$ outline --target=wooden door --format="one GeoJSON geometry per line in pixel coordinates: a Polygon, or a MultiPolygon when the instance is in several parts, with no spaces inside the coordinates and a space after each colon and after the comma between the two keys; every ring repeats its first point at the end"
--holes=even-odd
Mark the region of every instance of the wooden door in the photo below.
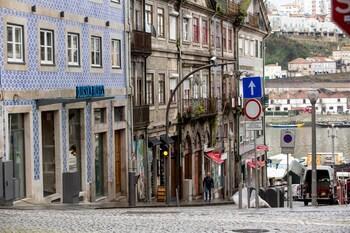
{"type": "Polygon", "coordinates": [[[119,131],[115,131],[115,173],[116,193],[122,192],[121,191],[121,134],[119,131]]]}
{"type": "Polygon", "coordinates": [[[199,152],[196,152],[196,157],[195,155],[196,161],[195,169],[196,173],[195,174],[197,182],[196,185],[196,194],[199,195],[201,194],[202,180],[202,164],[201,151],[197,151],[199,152]]]}
{"type": "Polygon", "coordinates": [[[194,170],[194,191],[195,191],[194,195],[198,195],[199,193],[199,189],[198,189],[200,181],[199,180],[198,172],[199,168],[198,163],[199,163],[198,161],[199,159],[198,152],[195,152],[194,160],[195,158],[194,165],[195,165],[194,170]]]}

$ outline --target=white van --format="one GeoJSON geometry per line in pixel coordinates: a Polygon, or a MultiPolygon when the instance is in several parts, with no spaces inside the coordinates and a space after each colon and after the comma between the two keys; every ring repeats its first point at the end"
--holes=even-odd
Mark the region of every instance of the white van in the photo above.
{"type": "MultiPolygon", "coordinates": [[[[331,204],[335,203],[337,199],[336,194],[336,183],[334,179],[334,169],[329,166],[317,166],[317,200],[320,204],[322,202],[331,204]]],[[[308,205],[309,202],[311,202],[312,178],[312,168],[308,167],[305,172],[302,187],[302,198],[304,202],[304,205],[308,205]]]]}

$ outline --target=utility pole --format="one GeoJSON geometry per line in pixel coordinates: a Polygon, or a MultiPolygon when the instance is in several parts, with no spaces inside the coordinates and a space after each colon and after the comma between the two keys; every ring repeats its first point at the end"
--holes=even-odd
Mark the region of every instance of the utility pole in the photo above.
{"type": "Polygon", "coordinates": [[[242,73],[242,72],[237,71],[234,73],[235,91],[235,98],[234,96],[235,103],[235,110],[236,108],[235,115],[235,124],[234,131],[235,141],[236,155],[238,158],[238,174],[239,178],[238,182],[239,194],[239,209],[242,209],[242,191],[243,181],[241,163],[242,163],[240,153],[240,107],[239,109],[240,87],[239,85],[240,81],[240,77],[242,73]]]}
{"type": "Polygon", "coordinates": [[[254,208],[259,208],[259,186],[258,169],[257,153],[256,146],[256,130],[253,131],[254,135],[254,148],[255,170],[255,203],[256,207],[254,208]]]}
{"type": "Polygon", "coordinates": [[[228,196],[227,198],[229,199],[231,197],[232,193],[231,194],[232,190],[231,183],[232,175],[232,171],[231,167],[233,167],[231,163],[231,155],[232,157],[231,150],[231,135],[229,134],[228,140],[229,138],[229,143],[228,160],[228,167],[229,169],[227,175],[228,173],[228,188],[227,188],[228,190],[227,195],[228,193],[227,197],[228,196]]]}
{"type": "Polygon", "coordinates": [[[334,167],[336,163],[335,156],[335,138],[337,137],[335,127],[334,129],[334,124],[331,124],[331,133],[329,127],[328,129],[328,137],[331,137],[332,141],[332,153],[333,167],[334,167]]]}
{"type": "Polygon", "coordinates": [[[316,147],[316,112],[315,105],[317,101],[319,94],[319,92],[314,90],[315,91],[311,91],[308,93],[308,97],[311,103],[312,107],[312,195],[311,193],[312,200],[312,204],[313,206],[317,206],[317,176],[316,147]]]}

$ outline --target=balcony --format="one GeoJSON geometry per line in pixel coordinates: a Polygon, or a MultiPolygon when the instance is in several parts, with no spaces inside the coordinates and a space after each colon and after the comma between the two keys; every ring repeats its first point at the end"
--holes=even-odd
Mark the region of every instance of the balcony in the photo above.
{"type": "Polygon", "coordinates": [[[183,99],[184,113],[184,117],[187,118],[191,118],[196,119],[204,117],[209,117],[214,116],[216,115],[218,111],[217,106],[218,99],[214,98],[192,98],[190,99],[183,99]]]}
{"type": "Polygon", "coordinates": [[[259,28],[259,16],[250,14],[248,14],[247,19],[247,24],[252,27],[259,28]]]}
{"type": "Polygon", "coordinates": [[[150,121],[150,116],[149,105],[142,105],[140,106],[133,106],[133,120],[134,128],[144,128],[148,126],[150,121]]]}
{"type": "Polygon", "coordinates": [[[239,4],[229,1],[227,7],[227,15],[233,17],[238,15],[240,10],[239,4]]]}
{"type": "Polygon", "coordinates": [[[136,54],[147,57],[152,54],[152,38],[151,33],[149,33],[142,31],[133,30],[132,34],[131,45],[131,52],[134,54],[136,54]]]}

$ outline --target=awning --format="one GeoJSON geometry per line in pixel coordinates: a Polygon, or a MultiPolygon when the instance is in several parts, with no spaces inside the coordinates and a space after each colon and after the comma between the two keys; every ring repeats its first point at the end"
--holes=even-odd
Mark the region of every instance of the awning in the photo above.
{"type": "Polygon", "coordinates": [[[212,160],[216,163],[219,164],[221,164],[225,161],[221,158],[221,154],[220,152],[210,151],[211,152],[207,152],[206,155],[212,160]]]}
{"type": "Polygon", "coordinates": [[[162,144],[162,142],[156,137],[149,137],[148,140],[148,147],[151,147],[162,144]]]}
{"type": "Polygon", "coordinates": [[[257,162],[253,160],[249,160],[247,163],[247,166],[250,168],[256,168],[256,164],[258,167],[259,168],[264,167],[265,165],[265,161],[257,161],[257,162]]]}
{"type": "Polygon", "coordinates": [[[160,136],[160,140],[166,144],[173,144],[175,141],[169,136],[168,135],[168,139],[165,134],[160,136]]]}

